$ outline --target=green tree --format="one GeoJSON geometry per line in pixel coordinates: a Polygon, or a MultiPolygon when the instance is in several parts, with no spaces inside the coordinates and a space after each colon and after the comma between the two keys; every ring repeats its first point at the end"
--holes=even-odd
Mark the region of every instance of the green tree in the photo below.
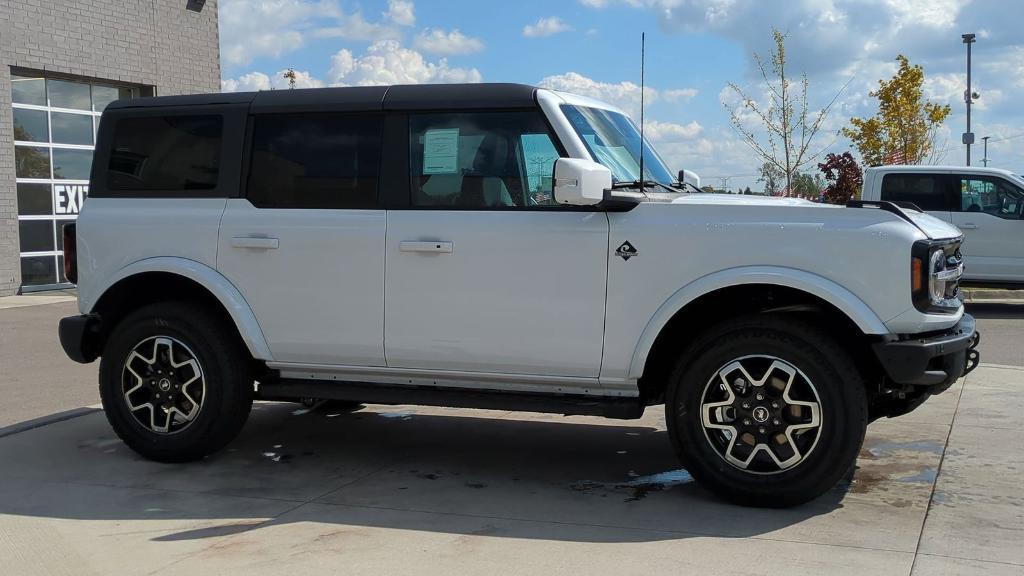
{"type": "Polygon", "coordinates": [[[797,196],[807,198],[817,198],[821,191],[820,187],[816,184],[815,179],[812,175],[805,173],[801,173],[796,175],[793,181],[793,186],[792,191],[797,196]]]}
{"type": "Polygon", "coordinates": [[[701,187],[701,191],[708,193],[715,193],[716,191],[713,186],[707,185],[701,187]]]}
{"type": "Polygon", "coordinates": [[[898,55],[899,68],[895,75],[887,81],[879,80],[879,89],[868,94],[878,100],[878,111],[875,116],[868,118],[851,118],[850,126],[842,129],[841,134],[850,139],[861,155],[864,164],[874,166],[892,162],[919,164],[927,160],[934,149],[935,133],[951,112],[950,106],[928,101],[923,95],[924,69],[919,65],[911,65],[905,55],[898,55]]]}
{"type": "Polygon", "coordinates": [[[769,162],[765,162],[760,169],[760,176],[756,182],[764,182],[764,194],[771,196],[780,195],[783,191],[780,187],[785,176],[782,170],[773,163],[769,162]]]}
{"type": "Polygon", "coordinates": [[[792,188],[793,180],[803,167],[813,162],[821,152],[810,152],[811,143],[832,106],[845,87],[839,91],[828,105],[817,111],[810,110],[808,100],[808,79],[804,73],[796,84],[787,74],[785,43],[786,35],[773,28],[774,49],[770,51],[767,63],[758,53],[753,55],[768,92],[769,101],[763,105],[756,102],[747,91],[732,82],[728,86],[739,99],[740,104],[735,106],[725,103],[733,128],[743,139],[766,163],[774,166],[782,175],[782,180],[787,190],[792,188]],[[747,126],[746,118],[751,115],[758,119],[764,134],[764,139],[747,126]]]}

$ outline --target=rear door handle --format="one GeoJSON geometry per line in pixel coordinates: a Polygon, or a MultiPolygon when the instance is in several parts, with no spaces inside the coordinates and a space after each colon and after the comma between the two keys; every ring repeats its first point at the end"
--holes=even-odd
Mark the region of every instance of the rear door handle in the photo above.
{"type": "Polygon", "coordinates": [[[248,237],[234,237],[230,240],[233,247],[251,249],[270,250],[279,248],[279,238],[246,236],[248,237]]]}
{"type": "Polygon", "coordinates": [[[968,229],[972,230],[980,228],[976,224],[972,223],[964,223],[960,225],[961,230],[962,229],[968,229]]]}
{"type": "Polygon", "coordinates": [[[449,241],[400,241],[400,252],[442,253],[453,253],[453,242],[449,241]]]}

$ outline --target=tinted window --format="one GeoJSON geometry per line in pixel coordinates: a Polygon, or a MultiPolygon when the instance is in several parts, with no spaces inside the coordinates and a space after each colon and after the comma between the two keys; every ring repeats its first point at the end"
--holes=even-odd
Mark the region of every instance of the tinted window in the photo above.
{"type": "Polygon", "coordinates": [[[115,190],[202,190],[216,188],[221,152],[223,121],[220,115],[173,116],[150,116],[122,119],[117,122],[108,169],[108,187],[115,190]]]}
{"type": "Polygon", "coordinates": [[[50,153],[49,148],[21,146],[15,146],[15,166],[16,178],[37,178],[48,179],[51,177],[50,166],[50,153]]]}
{"type": "Polygon", "coordinates": [[[960,176],[955,179],[960,185],[960,201],[959,210],[965,212],[981,212],[1006,219],[1020,219],[1024,208],[1024,191],[1015,185],[1000,178],[977,176],[960,176]]]}
{"type": "Polygon", "coordinates": [[[39,285],[52,284],[56,282],[56,259],[52,256],[38,256],[34,257],[21,257],[21,273],[23,285],[39,285]]]}
{"type": "Polygon", "coordinates": [[[51,116],[52,120],[52,139],[53,143],[84,145],[93,145],[93,121],[91,115],[52,112],[51,116]]]}
{"type": "Polygon", "coordinates": [[[44,143],[50,140],[48,129],[47,114],[45,111],[28,109],[14,108],[13,113],[14,139],[20,141],[40,142],[44,143]]]}
{"type": "Polygon", "coordinates": [[[251,166],[246,197],[256,206],[270,208],[309,208],[342,209],[374,208],[376,204],[381,141],[382,117],[370,115],[312,113],[308,114],[278,114],[257,116],[254,121],[251,166]]]}
{"type": "Polygon", "coordinates": [[[53,215],[53,202],[51,190],[51,186],[47,184],[17,183],[16,185],[18,204],[18,215],[53,215]]]}
{"type": "Polygon", "coordinates": [[[416,115],[410,118],[411,167],[413,202],[414,206],[443,206],[465,208],[526,208],[542,206],[557,206],[552,197],[551,180],[553,165],[559,154],[542,117],[537,112],[493,112],[489,113],[459,113],[416,115]]]}
{"type": "Polygon", "coordinates": [[[46,96],[45,81],[43,78],[12,75],[11,80],[12,98],[14,103],[29,104],[43,106],[47,104],[46,96]]]}
{"type": "Polygon", "coordinates": [[[53,251],[55,243],[54,228],[53,220],[21,220],[19,223],[19,230],[20,252],[36,252],[53,251]]]}
{"type": "Polygon", "coordinates": [[[949,210],[947,176],[939,174],[887,174],[883,176],[881,191],[881,200],[911,202],[924,210],[941,211],[949,210]]]}
{"type": "Polygon", "coordinates": [[[92,150],[73,149],[53,148],[52,152],[53,172],[54,179],[88,180],[90,176],[90,172],[93,154],[92,150]]]}

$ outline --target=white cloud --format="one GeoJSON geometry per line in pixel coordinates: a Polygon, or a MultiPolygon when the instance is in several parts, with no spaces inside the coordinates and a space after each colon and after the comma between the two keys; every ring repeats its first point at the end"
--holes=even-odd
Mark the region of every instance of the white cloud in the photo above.
{"type": "Polygon", "coordinates": [[[388,22],[368,22],[360,12],[347,13],[339,12],[334,19],[333,25],[316,28],[312,33],[315,38],[338,38],[357,41],[372,41],[397,38],[401,37],[401,32],[388,22]]]}
{"type": "Polygon", "coordinates": [[[267,56],[275,58],[300,48],[304,43],[304,38],[317,19],[334,16],[339,12],[333,1],[323,0],[222,0],[219,7],[222,51],[222,58],[227,66],[246,65],[255,58],[267,56]]]}
{"type": "Polygon", "coordinates": [[[523,26],[522,34],[525,37],[545,37],[572,30],[572,27],[558,17],[540,17],[535,24],[523,26]]]}
{"type": "Polygon", "coordinates": [[[698,90],[694,88],[684,88],[682,89],[670,89],[661,91],[660,95],[665,101],[672,102],[687,102],[694,98],[698,94],[698,90]]]}
{"type": "Polygon", "coordinates": [[[427,28],[420,32],[414,40],[413,45],[416,49],[435,54],[446,55],[456,55],[480,52],[484,49],[484,43],[478,38],[466,36],[456,28],[446,33],[443,29],[427,28]]]}
{"type": "MultiPolygon", "coordinates": [[[[222,92],[235,92],[256,91],[276,89],[287,89],[291,87],[289,81],[285,76],[286,68],[271,76],[261,72],[251,72],[234,79],[221,80],[222,92]]],[[[314,77],[307,71],[295,70],[295,88],[317,88],[325,85],[322,81],[314,77]]]]}
{"type": "Polygon", "coordinates": [[[404,47],[395,40],[384,40],[376,42],[368,48],[364,55],[356,56],[347,49],[340,50],[333,57],[328,75],[331,85],[380,85],[436,83],[474,83],[482,81],[482,75],[474,68],[451,67],[445,58],[430,63],[420,52],[404,47]]]}
{"type": "Polygon", "coordinates": [[[692,121],[685,125],[669,122],[662,122],[655,120],[645,120],[645,138],[653,142],[674,142],[693,139],[703,131],[703,127],[696,121],[692,121]]]}
{"type": "Polygon", "coordinates": [[[388,8],[384,15],[389,20],[400,26],[411,26],[415,24],[414,3],[409,0],[388,0],[388,8]]]}

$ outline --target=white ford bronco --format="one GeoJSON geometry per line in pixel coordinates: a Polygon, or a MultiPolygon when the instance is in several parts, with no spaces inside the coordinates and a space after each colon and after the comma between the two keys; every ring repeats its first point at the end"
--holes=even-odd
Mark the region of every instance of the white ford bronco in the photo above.
{"type": "Polygon", "coordinates": [[[148,98],[115,102],[103,113],[91,177],[91,194],[77,222],[64,231],[67,277],[78,284],[80,314],[60,321],[60,341],[72,360],[100,362],[99,387],[107,418],[125,443],[148,459],[190,461],[223,448],[242,428],[253,401],[314,398],[363,403],[440,405],[638,418],[647,406],[663,404],[672,445],[692,475],[710,489],[741,504],[791,506],[823,494],[852,469],[869,421],[908,413],[977,364],[975,323],[958,300],[961,235],[955,227],[918,211],[887,202],[854,202],[843,208],[790,200],[688,193],[621,110],[588,98],[521,85],[486,84],[339,88],[148,98]]]}

